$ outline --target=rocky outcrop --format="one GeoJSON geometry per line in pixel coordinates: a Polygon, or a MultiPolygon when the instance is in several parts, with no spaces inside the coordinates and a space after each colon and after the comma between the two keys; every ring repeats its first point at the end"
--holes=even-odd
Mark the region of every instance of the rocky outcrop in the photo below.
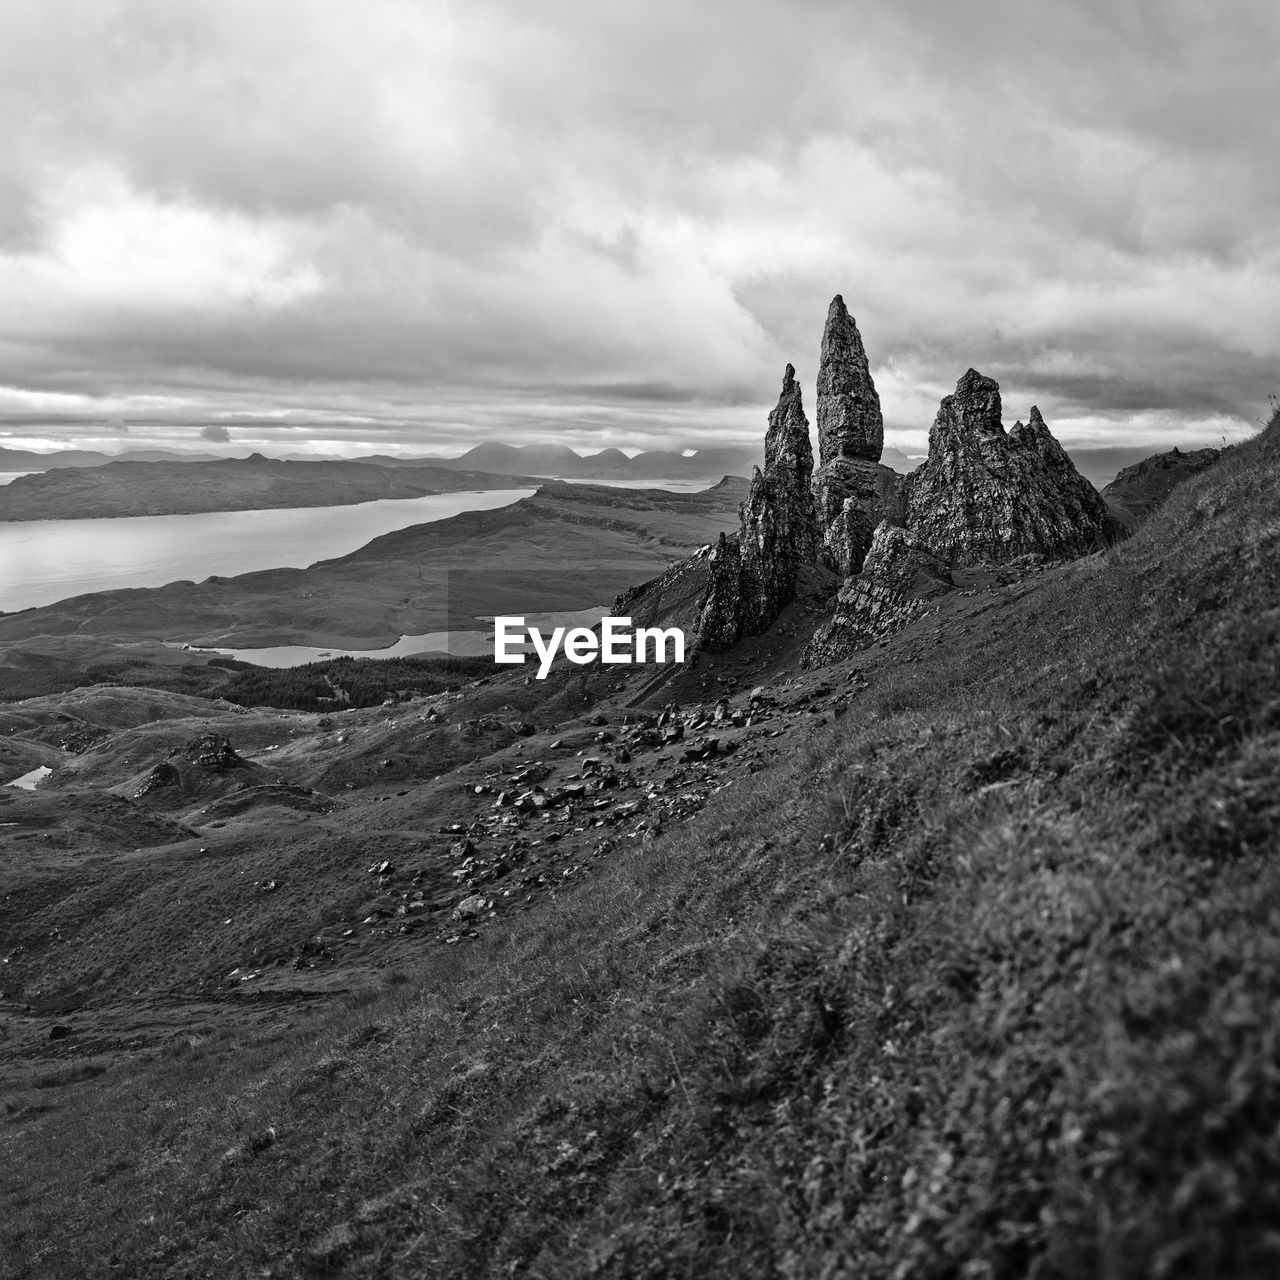
{"type": "Polygon", "coordinates": [[[819,469],[813,485],[824,561],[843,577],[859,571],[877,524],[883,519],[901,525],[904,514],[902,478],[880,463],[883,447],[883,415],[860,333],[840,294],[830,304],[821,344],[816,406],[819,441],[819,469]]]}
{"type": "Polygon", "coordinates": [[[815,489],[815,500],[821,532],[821,557],[828,567],[845,578],[860,571],[877,525],[883,521],[900,526],[905,524],[907,478],[880,464],[863,460],[838,459],[822,468],[815,489]]]}
{"type": "Polygon", "coordinates": [[[971,368],[958,382],[955,393],[944,398],[930,432],[928,460],[907,479],[906,525],[922,545],[952,565],[1006,561],[1028,553],[1058,558],[1079,556],[1110,544],[1120,532],[1101,495],[1079,473],[1034,407],[1027,424],[1017,423],[1007,434],[1002,425],[999,385],[971,368]]]}
{"type": "Polygon", "coordinates": [[[860,333],[841,296],[837,294],[830,304],[821,343],[816,404],[820,464],[824,465],[840,458],[879,461],[883,448],[883,416],[860,333]]]}
{"type": "Polygon", "coordinates": [[[1101,491],[1113,514],[1130,531],[1160,507],[1179,484],[1216,463],[1221,455],[1220,449],[1208,448],[1184,452],[1175,447],[1171,451],[1149,457],[1120,471],[1112,482],[1101,491]]]}
{"type": "Polygon", "coordinates": [[[928,607],[929,602],[953,589],[954,584],[949,567],[907,530],[882,522],[876,529],[860,573],[846,582],[838,594],[835,612],[831,622],[817,632],[804,654],[804,665],[811,666],[839,660],[899,630],[928,607]]]}
{"type": "Polygon", "coordinates": [[[736,542],[722,534],[709,562],[710,584],[701,608],[697,631],[700,646],[716,650],[726,648],[742,636],[761,633],[794,597],[799,569],[818,556],[818,531],[811,488],[813,463],[808,424],[793,366],[787,364],[780,399],[768,418],[764,470],[755,469],[747,497],[740,509],[740,530],[736,542]]]}
{"type": "Polygon", "coordinates": [[[701,605],[696,626],[696,633],[699,647],[721,652],[733,645],[745,632],[745,621],[750,608],[747,603],[750,593],[745,587],[739,540],[721,533],[709,560],[709,584],[701,605]]]}

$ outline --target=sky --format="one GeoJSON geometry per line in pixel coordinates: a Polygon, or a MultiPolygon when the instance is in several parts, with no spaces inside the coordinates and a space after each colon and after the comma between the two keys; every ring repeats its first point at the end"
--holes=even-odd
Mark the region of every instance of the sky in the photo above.
{"type": "Polygon", "coordinates": [[[841,293],[860,327],[884,408],[887,444],[921,453],[939,401],[970,365],[1001,381],[1007,426],[1037,404],[1063,443],[1083,447],[1221,443],[1254,430],[1280,386],[1280,118],[1274,89],[1280,10],[1273,0],[894,0],[538,0],[3,0],[0,24],[0,445],[38,449],[168,447],[309,454],[455,453],[483,440],[566,443],[582,451],[759,442],[788,361],[796,365],[811,420],[821,328],[831,296],[841,293]]]}

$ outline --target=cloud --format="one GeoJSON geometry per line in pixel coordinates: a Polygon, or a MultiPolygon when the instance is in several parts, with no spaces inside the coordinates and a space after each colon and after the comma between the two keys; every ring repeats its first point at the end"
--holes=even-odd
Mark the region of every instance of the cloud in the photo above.
{"type": "Polygon", "coordinates": [[[225,426],[210,424],[203,427],[199,434],[202,439],[215,442],[225,443],[231,440],[230,432],[225,426]]]}
{"type": "Polygon", "coordinates": [[[939,399],[971,363],[1001,378],[1009,405],[1038,399],[1048,418],[1083,436],[1144,432],[1153,440],[1253,418],[1271,390],[1280,329],[1280,132],[1267,61],[1280,33],[1275,5],[1239,0],[1211,13],[1193,0],[1141,0],[1118,10],[1079,0],[1044,7],[992,0],[957,6],[910,0],[888,8],[814,0],[730,0],[467,5],[369,0],[358,16],[341,0],[64,1],[12,0],[0,15],[0,110],[30,123],[0,140],[0,358],[19,410],[78,404],[89,417],[127,414],[136,438],[216,416],[284,414],[317,444],[401,441],[404,448],[466,447],[476,435],[651,446],[757,437],[787,360],[812,387],[821,321],[832,293],[843,293],[865,334],[892,438],[921,442],[939,399]]]}

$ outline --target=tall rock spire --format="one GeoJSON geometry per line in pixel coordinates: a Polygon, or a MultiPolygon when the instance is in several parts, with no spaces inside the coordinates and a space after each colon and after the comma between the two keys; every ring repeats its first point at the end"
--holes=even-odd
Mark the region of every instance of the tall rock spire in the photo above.
{"type": "Polygon", "coordinates": [[[697,629],[700,643],[711,649],[726,648],[742,636],[761,633],[794,597],[801,566],[817,560],[819,540],[811,489],[813,462],[807,420],[793,366],[787,364],[779,401],[769,416],[765,445],[765,467],[754,471],[748,495],[740,509],[740,531],[736,545],[722,536],[711,560],[711,584],[703,601],[697,629]]]}
{"type": "Polygon", "coordinates": [[[878,463],[883,450],[883,415],[859,329],[839,294],[830,303],[822,339],[817,387],[817,415],[820,468],[813,482],[824,562],[845,578],[860,571],[876,525],[885,518],[895,526],[903,523],[903,506],[898,476],[878,463]]]}
{"type": "Polygon", "coordinates": [[[819,439],[819,463],[824,466],[836,459],[862,459],[878,463],[883,452],[883,416],[860,333],[841,296],[837,294],[830,304],[822,338],[817,386],[816,415],[819,439]]]}

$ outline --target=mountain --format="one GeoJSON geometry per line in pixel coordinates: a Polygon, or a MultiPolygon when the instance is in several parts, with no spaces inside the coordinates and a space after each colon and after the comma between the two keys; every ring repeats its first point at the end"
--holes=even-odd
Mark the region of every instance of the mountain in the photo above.
{"type": "Polygon", "coordinates": [[[0,471],[40,471],[70,467],[95,467],[118,461],[178,461],[183,462],[212,460],[225,456],[207,452],[140,448],[112,454],[89,450],[66,450],[46,452],[0,448],[0,471]]]}
{"type": "Polygon", "coordinates": [[[643,452],[631,458],[616,447],[583,456],[567,446],[533,444],[520,446],[498,443],[487,443],[476,446],[455,459],[433,458],[432,465],[453,468],[478,468],[494,472],[581,479],[672,480],[715,480],[726,474],[748,475],[757,452],[749,447],[718,447],[700,450],[688,457],[678,452],[655,451],[643,452]]]}
{"type": "Polygon", "coordinates": [[[87,467],[98,466],[113,460],[113,456],[94,451],[68,450],[45,453],[0,447],[0,471],[21,471],[68,467],[87,467]]]}
{"type": "Polygon", "coordinates": [[[757,472],[694,494],[549,481],[521,503],[398,531],[312,568],[86,596],[0,620],[0,757],[26,775],[0,793],[0,1073],[6,1097],[0,1252],[14,1276],[846,1277],[1272,1277],[1280,1251],[1273,1226],[1280,1175],[1280,788],[1280,410],[1260,436],[1215,458],[1153,457],[1121,476],[1104,502],[1034,412],[1006,433],[997,383],[971,368],[940,404],[924,466],[882,483],[903,498],[873,520],[882,426],[859,336],[837,298],[814,457],[800,388],[787,365],[757,472]],[[694,631],[683,661],[501,665],[480,659],[329,660],[277,671],[159,644],[159,637],[330,643],[474,623],[478,614],[582,609],[613,584],[615,617],[694,631]]]}
{"type": "MultiPolygon", "coordinates": [[[[803,578],[770,629],[681,669],[557,667],[545,683],[511,671],[439,669],[448,690],[340,711],[358,668],[328,663],[314,679],[332,705],[306,712],[105,685],[0,707],[0,737],[57,769],[38,791],[0,790],[4,902],[0,1060],[7,1102],[0,1247],[18,1275],[177,1275],[272,1269],[319,1275],[773,1276],[816,1275],[1270,1276],[1280,1124],[1272,1014],[1280,997],[1277,709],[1280,705],[1280,418],[1264,436],[1187,478],[1121,547],[1051,567],[965,565],[920,615],[828,667],[804,671],[799,654],[830,608],[830,582],[803,578]]],[[[247,687],[248,671],[190,668],[247,687]]]]}
{"type": "Polygon", "coordinates": [[[388,498],[409,498],[464,489],[492,489],[537,483],[527,477],[434,467],[391,468],[367,463],[343,461],[287,462],[254,454],[247,458],[197,462],[111,462],[89,469],[61,469],[21,476],[0,489],[0,521],[133,516],[343,505],[388,498]]]}
{"type": "MultiPolygon", "coordinates": [[[[129,588],[77,596],[46,607],[0,615],[0,644],[21,647],[43,636],[116,643],[175,640],[202,646],[243,647],[297,644],[356,649],[392,646],[401,636],[477,628],[477,616],[578,609],[611,601],[622,589],[656,574],[733,526],[746,485],[731,480],[699,493],[675,494],[664,491],[544,482],[534,496],[494,510],[464,512],[451,518],[395,530],[346,555],[301,569],[283,568],[148,589],[129,588]]],[[[261,464],[264,470],[321,464],[261,464]]],[[[254,464],[227,464],[250,470],[254,464]]]]}

